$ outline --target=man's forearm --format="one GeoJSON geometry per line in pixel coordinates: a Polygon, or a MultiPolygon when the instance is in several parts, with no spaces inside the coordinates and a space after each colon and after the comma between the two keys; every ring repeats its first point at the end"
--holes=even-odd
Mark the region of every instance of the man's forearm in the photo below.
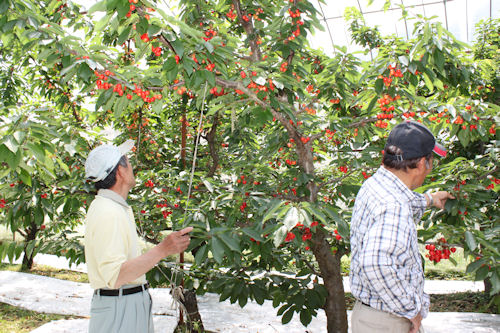
{"type": "Polygon", "coordinates": [[[162,251],[156,246],[150,250],[142,255],[132,259],[126,261],[121,265],[119,274],[114,286],[114,287],[118,289],[123,285],[135,280],[141,276],[146,273],[156,265],[163,257],[162,251]]]}
{"type": "Polygon", "coordinates": [[[133,281],[147,272],[151,269],[163,258],[169,255],[179,253],[185,250],[188,246],[190,241],[189,232],[193,230],[192,226],[184,228],[184,229],[170,233],[165,239],[153,248],[141,256],[125,261],[122,265],[116,282],[115,283],[115,288],[118,288],[123,285],[133,281]]]}

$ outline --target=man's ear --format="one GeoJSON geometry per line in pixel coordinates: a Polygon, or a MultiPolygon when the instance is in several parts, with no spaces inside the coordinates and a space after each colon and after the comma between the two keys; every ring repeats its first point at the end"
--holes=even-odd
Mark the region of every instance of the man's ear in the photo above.
{"type": "Polygon", "coordinates": [[[116,175],[117,180],[119,178],[123,178],[124,176],[125,168],[120,164],[118,164],[116,175]]]}
{"type": "Polygon", "coordinates": [[[424,157],[422,157],[417,164],[419,168],[427,169],[431,169],[431,166],[428,160],[424,157]]]}

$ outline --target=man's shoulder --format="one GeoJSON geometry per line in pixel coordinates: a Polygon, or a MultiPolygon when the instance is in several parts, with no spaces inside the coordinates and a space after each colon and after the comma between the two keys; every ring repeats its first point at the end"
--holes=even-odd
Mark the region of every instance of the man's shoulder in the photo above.
{"type": "Polygon", "coordinates": [[[380,175],[376,173],[371,177],[365,181],[361,187],[360,192],[361,195],[366,196],[370,198],[370,200],[392,200],[393,194],[391,187],[384,178],[380,175]]]}
{"type": "Polygon", "coordinates": [[[105,207],[109,209],[118,208],[120,207],[120,204],[109,198],[102,196],[98,195],[97,194],[89,206],[89,210],[92,207],[98,208],[105,207]]]}
{"type": "Polygon", "coordinates": [[[100,219],[104,217],[108,217],[117,216],[123,213],[123,210],[119,204],[108,198],[97,195],[91,203],[87,211],[87,220],[96,217],[100,219]]]}

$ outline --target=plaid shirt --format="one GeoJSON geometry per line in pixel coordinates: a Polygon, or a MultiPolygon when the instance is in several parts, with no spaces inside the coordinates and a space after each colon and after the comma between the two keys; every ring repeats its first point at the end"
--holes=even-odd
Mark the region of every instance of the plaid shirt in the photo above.
{"type": "Polygon", "coordinates": [[[411,191],[399,178],[382,166],[378,171],[363,184],[356,198],[351,223],[351,248],[352,254],[350,270],[350,279],[351,291],[354,297],[376,309],[391,313],[401,317],[414,318],[420,311],[423,317],[427,317],[430,301],[428,295],[424,293],[424,276],[421,259],[418,248],[415,223],[419,221],[423,214],[427,203],[424,195],[411,191]]]}

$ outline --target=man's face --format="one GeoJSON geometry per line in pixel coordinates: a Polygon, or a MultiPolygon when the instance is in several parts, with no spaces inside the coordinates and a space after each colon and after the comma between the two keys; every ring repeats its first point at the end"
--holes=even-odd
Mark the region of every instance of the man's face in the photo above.
{"type": "Polygon", "coordinates": [[[133,188],[136,184],[136,182],[132,166],[128,158],[129,157],[126,157],[127,165],[127,167],[122,169],[124,169],[124,181],[128,184],[130,188],[133,188]]]}
{"type": "Polygon", "coordinates": [[[423,157],[419,164],[417,169],[416,182],[415,181],[416,186],[415,188],[419,187],[424,183],[425,179],[430,173],[433,169],[434,157],[432,157],[428,160],[424,158],[423,157]]]}

